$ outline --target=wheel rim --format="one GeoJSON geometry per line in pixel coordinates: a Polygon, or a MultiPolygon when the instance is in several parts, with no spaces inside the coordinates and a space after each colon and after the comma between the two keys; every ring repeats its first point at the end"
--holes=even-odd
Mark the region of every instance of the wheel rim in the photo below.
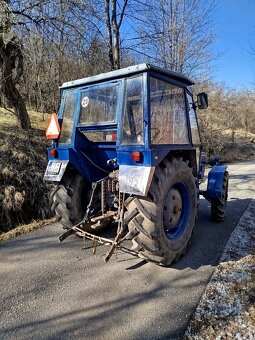
{"type": "Polygon", "coordinates": [[[164,211],[163,218],[164,230],[166,235],[168,239],[176,239],[180,237],[183,233],[187,224],[189,215],[190,203],[190,199],[188,190],[185,184],[181,182],[177,182],[170,188],[166,195],[164,202],[164,211]]]}

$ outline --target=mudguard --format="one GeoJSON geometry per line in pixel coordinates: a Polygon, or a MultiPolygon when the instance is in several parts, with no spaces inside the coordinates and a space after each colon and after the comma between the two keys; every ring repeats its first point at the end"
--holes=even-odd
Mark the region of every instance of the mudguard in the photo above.
{"type": "Polygon", "coordinates": [[[224,174],[227,168],[227,166],[223,165],[214,165],[208,174],[208,178],[207,189],[205,193],[204,192],[204,197],[208,199],[221,198],[224,175],[224,174]]]}
{"type": "Polygon", "coordinates": [[[119,165],[119,188],[120,192],[123,192],[136,195],[145,196],[147,195],[152,179],[153,175],[154,175],[155,167],[134,166],[130,165],[119,165]]]}

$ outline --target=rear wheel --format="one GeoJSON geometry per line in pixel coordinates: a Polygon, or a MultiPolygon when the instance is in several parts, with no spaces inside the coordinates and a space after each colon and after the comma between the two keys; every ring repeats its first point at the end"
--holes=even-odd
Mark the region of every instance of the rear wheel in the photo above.
{"type": "Polygon", "coordinates": [[[134,246],[138,251],[140,256],[162,265],[169,265],[173,262],[178,260],[185,252],[191,236],[195,221],[197,205],[197,190],[194,177],[192,171],[184,161],[175,158],[170,161],[166,159],[156,168],[149,193],[147,197],[129,197],[126,202],[126,206],[128,211],[125,217],[126,222],[130,231],[132,230],[136,236],[133,240],[134,246]]]}
{"type": "Polygon", "coordinates": [[[216,222],[220,222],[224,221],[226,211],[228,194],[228,187],[229,175],[227,171],[225,171],[223,181],[221,198],[217,199],[212,199],[211,202],[211,216],[212,220],[216,222]]]}
{"type": "MultiPolygon", "coordinates": [[[[84,177],[80,174],[76,172],[71,172],[69,169],[64,175],[62,179],[60,184],[53,190],[50,196],[50,201],[51,209],[60,219],[59,221],[62,225],[64,229],[69,229],[82,220],[85,214],[87,203],[87,199],[86,186],[84,177]]],[[[82,228],[88,231],[91,229],[89,225],[82,228]]]]}

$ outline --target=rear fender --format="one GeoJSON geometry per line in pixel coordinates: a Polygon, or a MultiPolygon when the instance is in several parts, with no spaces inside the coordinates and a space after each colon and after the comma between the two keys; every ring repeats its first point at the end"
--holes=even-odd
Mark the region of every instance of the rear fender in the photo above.
{"type": "Polygon", "coordinates": [[[214,165],[210,171],[209,170],[208,177],[207,190],[203,194],[205,198],[211,200],[209,199],[221,198],[222,192],[223,181],[225,172],[227,170],[227,166],[221,165],[214,165]]]}

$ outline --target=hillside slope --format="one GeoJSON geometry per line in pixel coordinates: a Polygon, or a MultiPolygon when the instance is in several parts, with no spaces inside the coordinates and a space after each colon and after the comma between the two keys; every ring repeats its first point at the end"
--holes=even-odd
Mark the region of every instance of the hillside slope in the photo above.
{"type": "Polygon", "coordinates": [[[14,118],[11,114],[3,110],[0,110],[0,198],[0,232],[6,231],[20,224],[27,223],[34,219],[43,219],[51,215],[48,203],[48,194],[50,189],[50,185],[43,182],[43,176],[47,163],[46,151],[47,145],[44,135],[44,128],[45,122],[42,122],[42,118],[40,114],[30,114],[33,127],[29,132],[21,130],[16,126],[14,118]]]}

